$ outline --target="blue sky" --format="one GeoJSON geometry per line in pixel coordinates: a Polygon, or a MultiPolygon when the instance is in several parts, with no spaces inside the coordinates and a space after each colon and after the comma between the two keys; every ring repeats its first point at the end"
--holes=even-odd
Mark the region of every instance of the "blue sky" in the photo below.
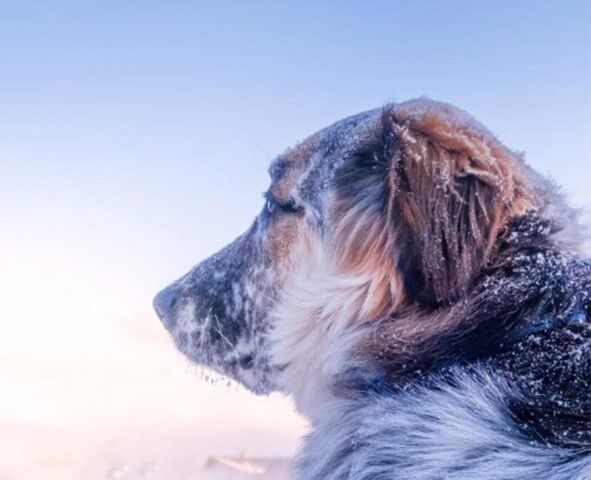
{"type": "MultiPolygon", "coordinates": [[[[266,165],[282,150],[341,117],[384,104],[423,95],[454,103],[475,115],[512,148],[525,151],[531,164],[563,184],[576,204],[591,206],[591,5],[589,1],[418,1],[210,2],[184,1],[0,1],[0,261],[3,265],[1,288],[8,302],[3,321],[11,317],[11,345],[28,337],[31,328],[38,328],[56,342],[65,335],[69,346],[89,340],[82,333],[109,340],[105,319],[140,313],[157,326],[149,306],[153,293],[246,228],[263,203],[260,195],[267,185],[266,165]]],[[[89,350],[104,348],[98,339],[89,350]]]]}
{"type": "Polygon", "coordinates": [[[591,179],[591,17],[589,1],[539,2],[479,2],[455,1],[371,2],[145,2],[1,2],[0,12],[0,198],[9,238],[26,234],[42,242],[46,236],[103,253],[119,265],[129,262],[144,278],[154,276],[154,284],[178,273],[246,227],[261,204],[259,196],[266,184],[265,166],[275,154],[319,128],[343,116],[386,103],[426,95],[458,104],[478,117],[513,148],[526,151],[532,164],[565,184],[577,203],[591,203],[587,186],[591,179]]]}

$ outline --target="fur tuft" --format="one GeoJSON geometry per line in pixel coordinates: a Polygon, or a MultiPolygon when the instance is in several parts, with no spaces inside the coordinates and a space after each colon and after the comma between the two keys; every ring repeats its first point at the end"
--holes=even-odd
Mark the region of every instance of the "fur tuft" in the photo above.
{"type": "Polygon", "coordinates": [[[355,399],[337,400],[323,409],[322,420],[315,425],[314,432],[308,437],[299,466],[298,478],[332,480],[389,480],[396,478],[407,480],[526,480],[545,478],[556,480],[589,480],[591,476],[591,458],[586,451],[578,452],[534,441],[514,419],[508,406],[509,399],[519,398],[519,392],[513,391],[502,377],[481,368],[468,371],[457,369],[448,376],[440,376],[402,391],[374,391],[355,399]]]}

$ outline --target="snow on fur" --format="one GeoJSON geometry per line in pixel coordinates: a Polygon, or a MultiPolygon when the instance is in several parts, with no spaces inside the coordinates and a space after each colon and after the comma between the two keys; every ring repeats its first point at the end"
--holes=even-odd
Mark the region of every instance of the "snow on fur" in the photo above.
{"type": "Polygon", "coordinates": [[[513,418],[508,407],[509,399],[520,396],[500,376],[485,369],[468,371],[457,369],[448,377],[437,377],[420,385],[395,392],[371,392],[356,399],[341,399],[324,408],[322,417],[307,440],[299,466],[298,478],[332,480],[389,480],[396,478],[407,480],[528,480],[543,478],[555,480],[589,480],[591,476],[591,457],[575,451],[533,441],[513,418]]]}

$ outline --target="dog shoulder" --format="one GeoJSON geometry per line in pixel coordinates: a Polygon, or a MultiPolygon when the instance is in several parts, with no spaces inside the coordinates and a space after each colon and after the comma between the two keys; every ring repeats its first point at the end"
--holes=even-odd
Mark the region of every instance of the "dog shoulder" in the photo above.
{"type": "Polygon", "coordinates": [[[550,443],[536,437],[534,432],[514,415],[513,406],[520,397],[519,389],[502,370],[480,366],[457,368],[410,387],[393,390],[379,387],[369,388],[367,392],[354,399],[336,400],[340,405],[328,405],[324,416],[308,439],[299,466],[299,478],[331,480],[398,478],[428,480],[447,478],[458,480],[528,480],[534,478],[550,478],[554,480],[581,480],[591,478],[591,458],[581,450],[550,443]]]}

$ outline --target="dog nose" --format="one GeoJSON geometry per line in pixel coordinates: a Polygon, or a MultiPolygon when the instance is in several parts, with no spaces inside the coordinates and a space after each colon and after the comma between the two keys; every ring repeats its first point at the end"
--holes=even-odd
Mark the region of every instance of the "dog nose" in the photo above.
{"type": "Polygon", "coordinates": [[[161,320],[165,318],[170,311],[175,301],[176,293],[173,287],[169,286],[164,289],[158,293],[155,297],[153,301],[153,305],[156,312],[161,320]]]}

